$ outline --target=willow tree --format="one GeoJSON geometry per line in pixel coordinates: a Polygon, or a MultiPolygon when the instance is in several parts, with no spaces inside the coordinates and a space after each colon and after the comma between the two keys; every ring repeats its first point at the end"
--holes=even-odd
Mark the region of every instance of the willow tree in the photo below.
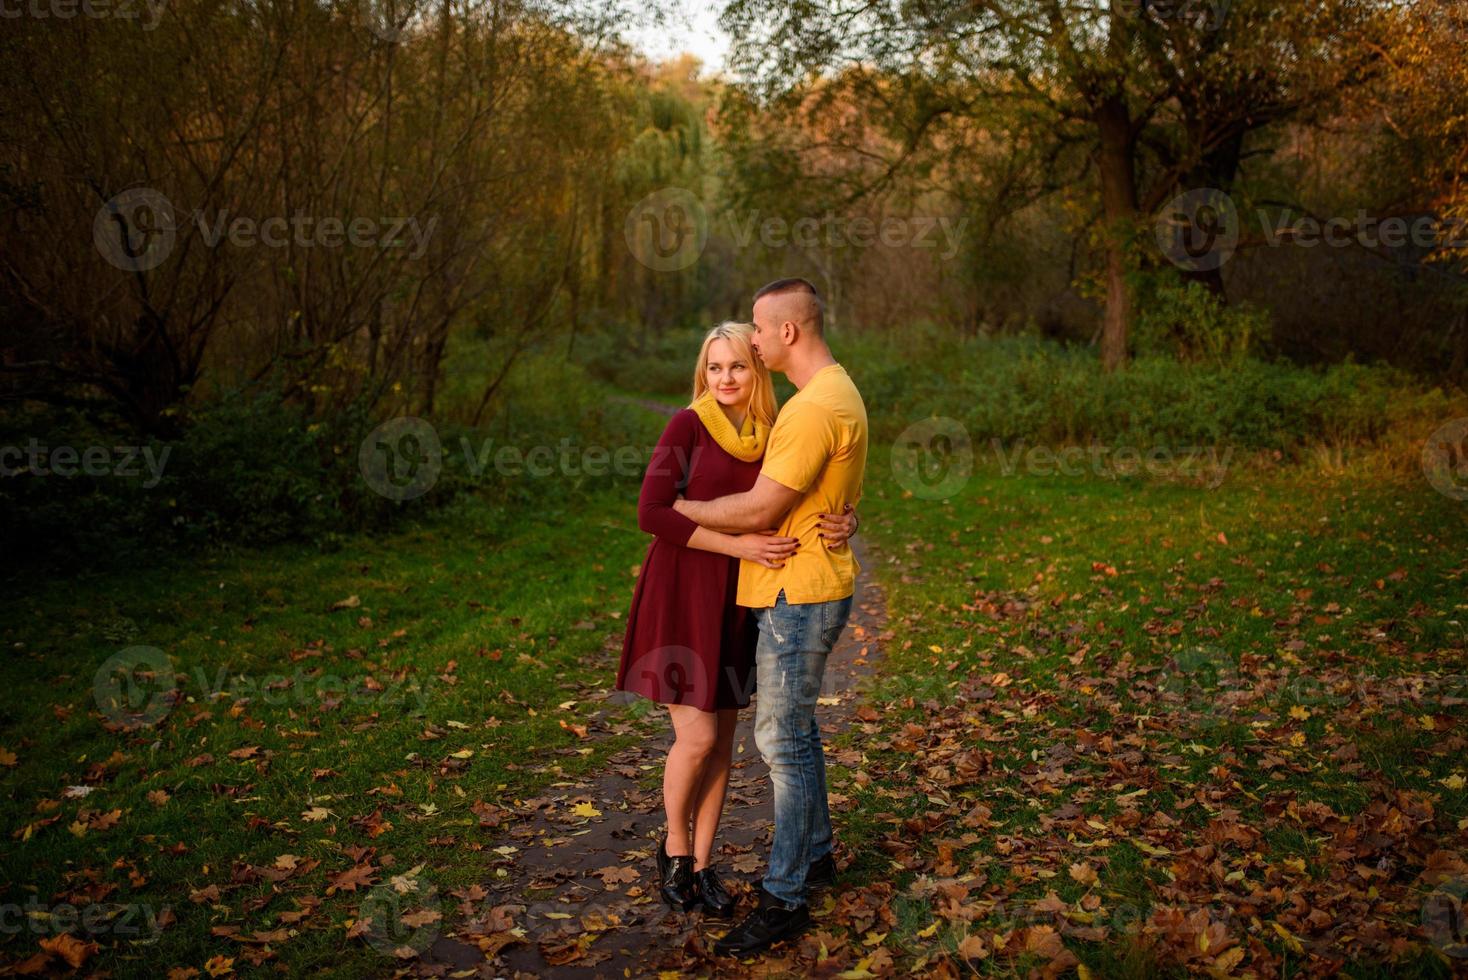
{"type": "Polygon", "coordinates": [[[1143,228],[1180,190],[1203,185],[1227,192],[1251,150],[1251,136],[1265,127],[1327,110],[1338,90],[1361,79],[1375,58],[1361,41],[1374,13],[1389,0],[1334,0],[1287,5],[1265,0],[1162,2],[1151,0],[878,0],[851,6],[834,0],[732,0],[723,21],[736,43],[734,63],[762,104],[774,112],[820,110],[807,96],[835,78],[861,88],[895,151],[875,161],[868,150],[852,158],[857,195],[943,162],[954,172],[985,170],[978,182],[999,212],[1059,191],[1083,187],[1093,210],[1092,230],[1102,258],[1105,299],[1099,349],[1108,370],[1124,363],[1134,307],[1130,272],[1138,265],[1143,228]]]}
{"type": "Polygon", "coordinates": [[[516,356],[543,328],[577,259],[578,197],[620,124],[601,99],[611,73],[582,5],[543,0],[442,0],[423,7],[359,0],[324,5],[275,0],[246,4],[179,0],[145,25],[122,17],[19,18],[0,39],[0,65],[10,93],[0,111],[0,345],[0,397],[81,404],[149,431],[167,431],[196,392],[270,382],[315,415],[390,397],[402,409],[433,412],[446,343],[456,328],[491,338],[494,358],[479,412],[516,356]]]}

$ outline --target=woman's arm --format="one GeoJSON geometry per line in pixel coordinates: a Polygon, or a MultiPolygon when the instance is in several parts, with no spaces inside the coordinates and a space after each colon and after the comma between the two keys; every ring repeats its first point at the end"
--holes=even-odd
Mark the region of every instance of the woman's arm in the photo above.
{"type": "Polygon", "coordinates": [[[686,546],[699,525],[672,509],[680,488],[685,484],[696,441],[696,432],[692,426],[698,424],[696,413],[685,410],[674,415],[665,428],[653,452],[643,479],[638,501],[638,522],[640,530],[681,546],[686,546]]]}
{"type": "Polygon", "coordinates": [[[723,554],[777,568],[799,546],[796,539],[776,536],[771,532],[735,535],[705,529],[676,511],[673,506],[682,487],[686,484],[696,445],[698,420],[694,412],[682,411],[670,420],[656,446],[646,471],[639,496],[638,523],[643,531],[678,545],[723,554]]]}
{"type": "Polygon", "coordinates": [[[733,535],[700,527],[689,537],[687,547],[724,554],[773,568],[783,567],[784,561],[798,550],[798,539],[779,536],[770,531],[739,534],[733,535]]]}
{"type": "Polygon", "coordinates": [[[819,514],[817,526],[821,536],[830,550],[840,550],[857,531],[859,520],[853,506],[847,503],[841,515],[829,514],[819,514]]]}

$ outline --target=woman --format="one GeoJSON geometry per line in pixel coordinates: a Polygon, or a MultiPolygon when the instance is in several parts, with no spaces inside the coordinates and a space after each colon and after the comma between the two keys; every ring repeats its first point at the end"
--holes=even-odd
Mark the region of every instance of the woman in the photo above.
{"type": "MultiPolygon", "coordinates": [[[[678,494],[700,501],[749,490],[756,480],[776,410],[770,373],[752,351],[750,324],[727,322],[711,330],[702,343],[694,374],[692,404],[671,418],[649,462],[639,498],[639,527],[655,536],[640,571],[629,614],[616,689],[640,694],[667,706],[676,737],[665,764],[663,788],[667,830],[658,850],[660,896],[671,906],[686,911],[697,905],[719,917],[732,915],[735,904],[709,861],[728,785],[738,708],[747,706],[754,688],[753,657],[758,630],[751,615],[735,603],[739,558],[779,568],[799,542],[767,532],[731,535],[700,527],[672,509],[678,494]]],[[[857,525],[854,513],[840,516],[822,515],[823,538],[833,547],[843,547],[857,525]]]]}

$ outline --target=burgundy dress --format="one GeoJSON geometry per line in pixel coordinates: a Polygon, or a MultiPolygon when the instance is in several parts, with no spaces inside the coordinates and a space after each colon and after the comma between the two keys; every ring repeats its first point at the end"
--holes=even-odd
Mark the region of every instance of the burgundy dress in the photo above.
{"type": "Polygon", "coordinates": [[[707,500],[750,490],[758,476],[762,461],[743,462],[727,453],[709,433],[695,411],[686,408],[671,418],[652,456],[639,494],[638,515],[640,529],[655,536],[640,570],[628,618],[616,689],[636,693],[660,703],[691,705],[706,711],[747,706],[754,689],[753,656],[758,629],[750,613],[736,603],[739,560],[729,556],[685,547],[698,525],[672,508],[679,491],[689,500],[707,500]]]}

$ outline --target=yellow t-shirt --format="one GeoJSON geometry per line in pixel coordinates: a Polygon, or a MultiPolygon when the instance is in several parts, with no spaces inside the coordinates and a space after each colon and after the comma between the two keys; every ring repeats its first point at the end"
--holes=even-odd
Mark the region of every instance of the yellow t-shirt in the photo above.
{"type": "Polygon", "coordinates": [[[740,565],[737,602],[751,608],[773,607],[782,588],[789,603],[813,603],[837,600],[852,595],[859,565],[849,544],[833,551],[820,539],[817,524],[821,513],[839,514],[847,502],[855,507],[860,499],[868,446],[867,414],[859,392],[841,364],[823,367],[781,408],[769,438],[760,474],[805,495],[788,513],[778,529],[778,535],[799,538],[800,548],[779,570],[743,560],[740,565]]]}

